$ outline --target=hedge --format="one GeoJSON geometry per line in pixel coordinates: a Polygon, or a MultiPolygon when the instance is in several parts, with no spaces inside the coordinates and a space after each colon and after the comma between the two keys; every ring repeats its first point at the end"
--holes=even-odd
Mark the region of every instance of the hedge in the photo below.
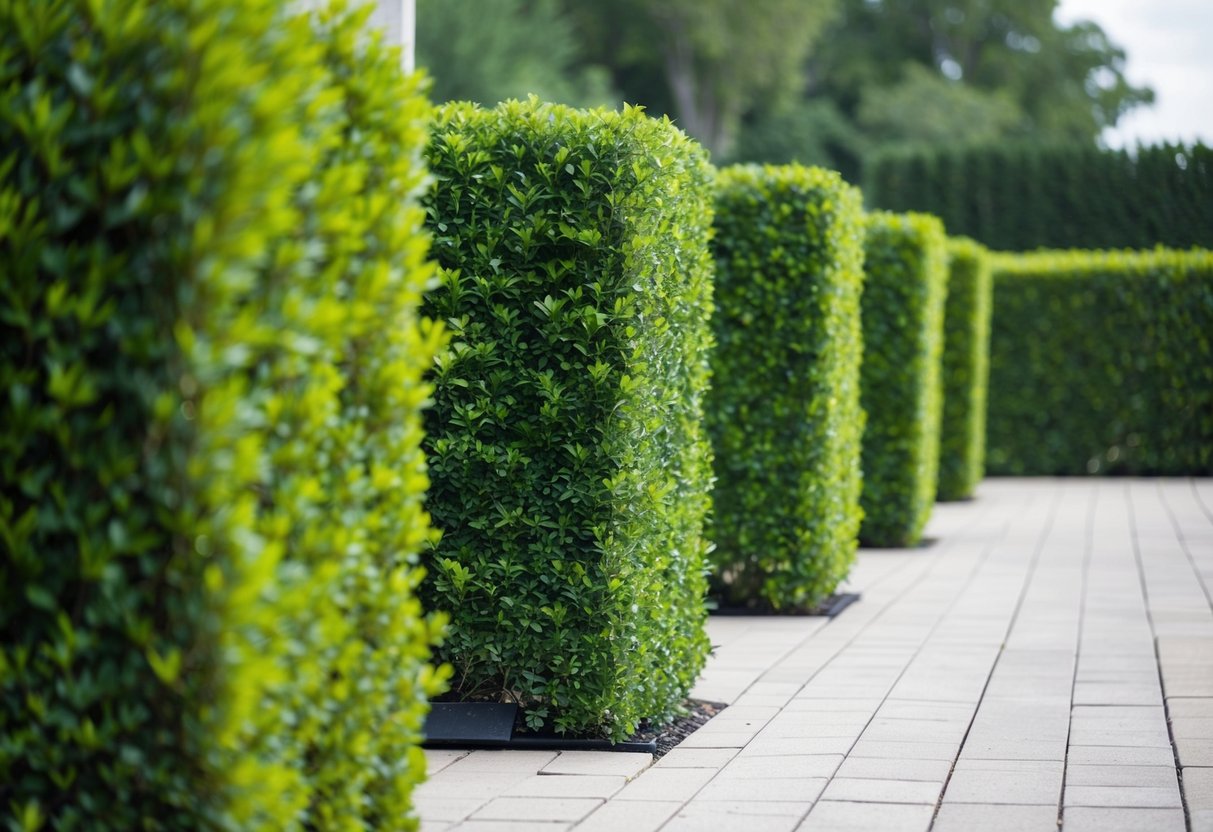
{"type": "Polygon", "coordinates": [[[991,352],[990,410],[988,462],[991,473],[1018,475],[1140,474],[1144,475],[1213,475],[1213,252],[1160,250],[1141,252],[1051,252],[1000,258],[996,261],[991,352]]]}
{"type": "Polygon", "coordinates": [[[398,54],[366,39],[358,16],[336,11],[289,19],[272,0],[130,0],[119,7],[88,2],[0,4],[0,380],[0,542],[0,817],[13,829],[415,829],[408,795],[425,768],[417,741],[427,693],[441,680],[424,662],[440,621],[424,621],[410,589],[420,580],[416,553],[429,532],[420,503],[425,484],[418,408],[428,393],[420,378],[437,337],[415,319],[421,289],[430,276],[415,195],[425,178],[420,161],[426,103],[400,74],[398,54]]]}
{"type": "Polygon", "coordinates": [[[433,483],[429,507],[444,537],[430,558],[427,604],[451,612],[451,631],[440,654],[453,665],[458,696],[520,702],[533,728],[622,739],[644,718],[661,720],[677,710],[705,661],[703,528],[711,474],[710,450],[701,425],[711,337],[710,169],[703,151],[670,124],[627,107],[622,113],[574,110],[530,100],[485,109],[453,104],[439,111],[428,153],[437,182],[427,202],[442,285],[427,298],[427,313],[449,324],[454,342],[437,363],[435,403],[425,422],[433,483]]]}
{"type": "Polygon", "coordinates": [[[971,498],[984,473],[992,282],[990,256],[984,247],[966,238],[954,238],[948,242],[949,272],[944,328],[943,373],[943,397],[938,494],[939,500],[961,500],[971,498]]]}
{"type": "Polygon", "coordinates": [[[1157,245],[1213,247],[1213,149],[1202,144],[1163,144],[1126,150],[1107,150],[1085,145],[1040,145],[1015,142],[965,147],[895,149],[865,161],[864,192],[872,207],[897,211],[915,210],[939,215],[951,233],[968,235],[995,249],[1017,252],[1039,248],[1149,248],[1157,245]]]}
{"type": "Polygon", "coordinates": [[[864,483],[861,504],[864,514],[860,538],[865,545],[887,547],[915,545],[920,539],[936,496],[942,393],[941,364],[948,269],[945,233],[939,219],[921,214],[898,215],[880,212],[869,215],[866,244],[865,279],[862,318],[865,350],[862,371],[862,407],[869,416],[863,442],[864,483]]]}
{"type": "Polygon", "coordinates": [[[864,220],[859,192],[837,174],[813,167],[735,167],[720,172],[716,190],[716,347],[712,359],[713,383],[706,412],[715,458],[713,590],[726,605],[802,609],[816,605],[834,591],[854,561],[860,517],[860,458],[864,416],[859,400],[859,372],[863,352],[860,313],[863,273],[864,220]]]}

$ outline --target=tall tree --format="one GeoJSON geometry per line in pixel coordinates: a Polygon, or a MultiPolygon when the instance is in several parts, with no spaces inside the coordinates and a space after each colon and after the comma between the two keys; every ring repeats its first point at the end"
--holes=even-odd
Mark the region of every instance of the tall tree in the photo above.
{"type": "Polygon", "coordinates": [[[727,156],[733,147],[742,118],[756,108],[775,106],[782,100],[799,93],[803,86],[802,66],[817,36],[832,17],[838,0],[660,0],[603,0],[593,3],[564,2],[578,22],[590,55],[613,69],[615,82],[627,99],[670,114],[687,131],[717,156],[727,156]]]}

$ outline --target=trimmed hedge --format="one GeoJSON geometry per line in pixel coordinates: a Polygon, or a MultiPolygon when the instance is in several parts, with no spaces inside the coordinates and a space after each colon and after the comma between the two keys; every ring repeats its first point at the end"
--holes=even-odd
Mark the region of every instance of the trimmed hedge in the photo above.
{"type": "Polygon", "coordinates": [[[420,378],[438,336],[418,327],[415,311],[429,276],[415,195],[425,178],[420,161],[426,103],[399,73],[398,54],[366,39],[358,17],[337,11],[289,19],[272,0],[130,0],[117,7],[86,2],[0,4],[0,382],[0,813],[15,829],[408,829],[411,786],[425,771],[415,743],[437,675],[425,664],[438,622],[423,621],[411,589],[420,579],[415,553],[429,533],[420,502],[426,485],[418,409],[429,393],[420,378]]]}
{"type": "Polygon", "coordinates": [[[720,172],[716,192],[716,346],[707,414],[714,450],[716,482],[711,536],[715,542],[713,590],[727,605],[810,608],[832,593],[854,562],[859,524],[860,460],[864,415],[859,403],[859,373],[863,352],[860,313],[863,273],[864,219],[859,192],[837,174],[813,167],[735,167],[720,172]]]}
{"type": "Polygon", "coordinates": [[[991,473],[1017,475],[1131,474],[1208,476],[1213,473],[1213,252],[1160,250],[1144,252],[1050,252],[997,258],[994,282],[988,464],[991,473]]]}
{"type": "Polygon", "coordinates": [[[943,397],[938,494],[940,500],[961,500],[971,498],[984,473],[992,283],[990,256],[985,248],[969,239],[957,238],[948,242],[949,273],[944,327],[943,376],[943,397]]]}
{"type": "Polygon", "coordinates": [[[940,216],[951,233],[968,235],[997,250],[1019,251],[1041,248],[1148,248],[1156,245],[1213,247],[1213,149],[1199,143],[1192,145],[1165,144],[1128,150],[1107,150],[1088,145],[1040,145],[1015,142],[964,147],[894,149],[865,161],[864,192],[871,206],[895,211],[916,210],[940,216]]]}
{"type": "Polygon", "coordinates": [[[934,217],[918,214],[899,215],[880,212],[868,216],[862,321],[865,350],[862,371],[862,405],[869,418],[863,440],[863,521],[859,538],[867,545],[885,547],[913,546],[919,541],[935,500],[938,469],[942,389],[941,368],[944,316],[948,274],[946,240],[942,224],[934,217]]]}
{"type": "Polygon", "coordinates": [[[701,425],[711,339],[710,169],[703,151],[668,122],[650,119],[638,111],[581,111],[532,101],[484,109],[458,104],[440,109],[428,152],[437,183],[427,202],[443,284],[426,299],[429,314],[450,324],[454,342],[437,364],[435,406],[427,415],[427,449],[433,481],[429,506],[444,537],[430,558],[427,605],[452,612],[451,631],[440,654],[453,665],[458,695],[520,702],[532,727],[624,738],[642,718],[664,719],[678,708],[705,661],[703,527],[711,476],[710,450],[701,425]]]}

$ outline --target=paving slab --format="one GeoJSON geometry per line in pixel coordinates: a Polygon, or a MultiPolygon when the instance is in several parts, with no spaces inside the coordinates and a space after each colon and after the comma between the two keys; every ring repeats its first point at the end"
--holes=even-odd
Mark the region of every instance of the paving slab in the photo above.
{"type": "Polygon", "coordinates": [[[970,804],[945,802],[940,808],[931,832],[1042,832],[1058,832],[1058,810],[1056,804],[1039,805],[970,804]]]}

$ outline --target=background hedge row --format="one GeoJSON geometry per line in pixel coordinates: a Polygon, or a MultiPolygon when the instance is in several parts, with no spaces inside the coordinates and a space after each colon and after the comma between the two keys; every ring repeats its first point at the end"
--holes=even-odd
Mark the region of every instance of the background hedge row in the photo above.
{"type": "Polygon", "coordinates": [[[450,324],[454,342],[437,364],[435,406],[428,415],[426,447],[434,480],[429,505],[444,538],[429,558],[433,580],[426,584],[427,605],[452,612],[452,628],[441,655],[454,666],[456,691],[463,697],[515,700],[526,706],[531,726],[622,739],[644,718],[662,719],[678,708],[705,661],[703,528],[711,477],[710,449],[701,426],[711,332],[711,169],[702,150],[666,121],[651,120],[639,111],[578,111],[531,101],[486,110],[456,105],[441,110],[428,152],[437,183],[427,202],[443,283],[426,301],[429,314],[450,324]]]}
{"type": "Polygon", "coordinates": [[[863,326],[862,407],[869,417],[863,439],[862,469],[863,477],[861,541],[870,546],[911,546],[919,541],[935,500],[938,474],[942,388],[941,361],[948,272],[946,238],[940,220],[927,215],[875,213],[868,216],[862,320],[863,326]]]}
{"type": "Polygon", "coordinates": [[[419,502],[426,483],[420,441],[421,372],[438,340],[414,316],[429,273],[414,196],[424,179],[419,157],[426,104],[400,75],[398,55],[364,40],[360,19],[341,12],[289,18],[271,0],[131,0],[116,6],[82,2],[0,4],[0,383],[0,793],[0,816],[14,829],[411,829],[409,792],[425,765],[414,744],[435,677],[425,663],[436,626],[418,616],[416,551],[429,532],[419,502]]]}
{"type": "Polygon", "coordinates": [[[873,159],[866,166],[864,193],[870,206],[897,211],[925,211],[941,217],[950,233],[970,236],[995,249],[1015,252],[1037,248],[1151,248],[1157,245],[1213,247],[1213,150],[1203,145],[1161,145],[1127,150],[1104,150],[1093,147],[1001,144],[990,146],[894,151],[873,159]]]}
{"type": "Polygon", "coordinates": [[[1056,252],[998,258],[995,272],[991,364],[988,462],[991,473],[1013,475],[1116,473],[1120,474],[1213,474],[1213,252],[1197,250],[1186,252],[1159,249],[1151,252],[1056,252]]]}
{"type": "Polygon", "coordinates": [[[992,269],[988,251],[974,241],[964,238],[953,238],[948,241],[949,272],[945,316],[944,350],[942,360],[943,388],[938,495],[939,500],[960,500],[972,497],[984,474],[989,363],[990,322],[992,309],[992,269]]]}
{"type": "Polygon", "coordinates": [[[859,401],[859,375],[863,341],[860,326],[864,225],[860,194],[831,171],[792,167],[730,167],[719,174],[716,189],[716,347],[712,358],[713,382],[706,412],[715,455],[713,588],[724,604],[796,609],[813,606],[834,591],[854,560],[859,522],[860,454],[864,417],[859,401]]]}

